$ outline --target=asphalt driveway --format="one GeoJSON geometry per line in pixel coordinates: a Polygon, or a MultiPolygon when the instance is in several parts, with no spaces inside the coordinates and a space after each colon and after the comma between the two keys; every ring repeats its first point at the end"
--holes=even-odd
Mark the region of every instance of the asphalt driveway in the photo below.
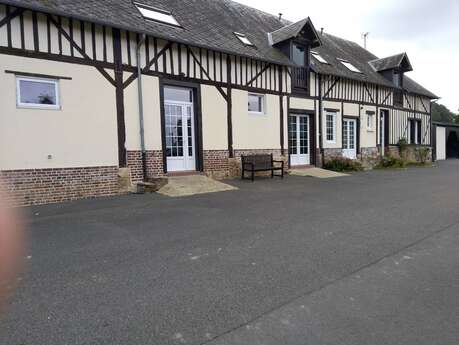
{"type": "Polygon", "coordinates": [[[129,345],[210,344],[214,345],[293,344],[367,345],[372,344],[454,344],[459,336],[459,161],[448,161],[435,168],[366,172],[339,179],[323,180],[291,176],[283,180],[260,180],[255,183],[235,181],[240,190],[171,200],[159,195],[129,196],[25,209],[29,227],[29,249],[25,259],[27,268],[20,280],[20,286],[10,304],[9,313],[0,323],[0,345],[122,344],[129,345]]]}

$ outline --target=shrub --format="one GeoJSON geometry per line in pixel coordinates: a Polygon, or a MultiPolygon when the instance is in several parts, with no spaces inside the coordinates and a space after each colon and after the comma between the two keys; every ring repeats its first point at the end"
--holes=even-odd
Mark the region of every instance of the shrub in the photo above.
{"type": "Polygon", "coordinates": [[[339,172],[362,171],[363,169],[361,162],[342,157],[335,157],[330,159],[325,162],[324,167],[325,169],[334,171],[339,172]]]}
{"type": "Polygon", "coordinates": [[[406,138],[401,138],[398,143],[399,153],[399,154],[401,158],[406,160],[407,158],[407,154],[408,146],[409,146],[408,142],[406,138]]]}
{"type": "Polygon", "coordinates": [[[430,149],[426,147],[416,147],[414,151],[415,157],[417,161],[418,162],[422,164],[426,164],[429,158],[430,153],[430,149]]]}
{"type": "Polygon", "coordinates": [[[380,156],[379,160],[376,165],[376,168],[405,168],[406,166],[406,161],[400,158],[389,155],[385,155],[387,156],[381,157],[380,156]]]}

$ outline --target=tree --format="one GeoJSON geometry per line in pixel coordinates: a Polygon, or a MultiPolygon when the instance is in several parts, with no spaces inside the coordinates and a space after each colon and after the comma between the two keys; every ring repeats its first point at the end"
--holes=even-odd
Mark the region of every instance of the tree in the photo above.
{"type": "Polygon", "coordinates": [[[432,103],[432,117],[433,121],[449,123],[459,123],[459,115],[455,114],[448,109],[447,107],[441,104],[436,103],[432,103]]]}

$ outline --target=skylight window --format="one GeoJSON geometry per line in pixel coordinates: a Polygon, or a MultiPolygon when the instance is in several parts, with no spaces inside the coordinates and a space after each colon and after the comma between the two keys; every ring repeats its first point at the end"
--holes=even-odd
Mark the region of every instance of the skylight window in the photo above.
{"type": "Polygon", "coordinates": [[[326,64],[328,64],[328,62],[318,53],[314,51],[311,51],[312,56],[316,59],[321,63],[326,64]]]}
{"type": "Polygon", "coordinates": [[[135,3],[135,4],[137,8],[144,18],[150,20],[162,23],[180,27],[180,25],[170,12],[154,8],[143,4],[137,3],[135,3]]]}
{"type": "Polygon", "coordinates": [[[362,73],[358,68],[353,65],[353,64],[346,60],[338,59],[343,65],[351,71],[354,72],[358,73],[362,73]]]}
{"type": "Polygon", "coordinates": [[[249,40],[245,34],[241,34],[241,33],[234,32],[234,33],[239,40],[244,44],[248,46],[254,46],[254,44],[249,40]]]}

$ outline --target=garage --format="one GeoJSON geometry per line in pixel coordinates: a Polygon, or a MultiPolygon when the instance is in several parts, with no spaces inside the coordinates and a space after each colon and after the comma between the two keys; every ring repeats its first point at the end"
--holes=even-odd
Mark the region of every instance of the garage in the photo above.
{"type": "Polygon", "coordinates": [[[438,122],[433,122],[434,128],[433,132],[434,140],[434,156],[435,160],[455,159],[459,158],[459,124],[444,123],[438,122]]]}

